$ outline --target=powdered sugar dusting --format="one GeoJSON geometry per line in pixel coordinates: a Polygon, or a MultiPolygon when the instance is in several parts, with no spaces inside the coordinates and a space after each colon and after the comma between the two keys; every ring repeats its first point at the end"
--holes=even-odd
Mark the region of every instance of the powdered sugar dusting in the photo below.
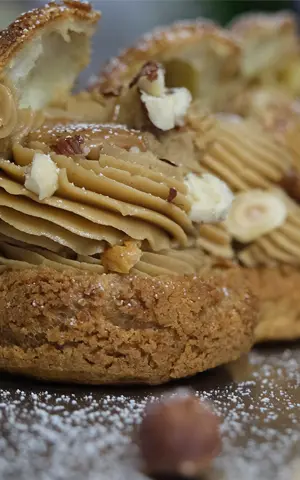
{"type": "MultiPolygon", "coordinates": [[[[139,423],[146,403],[158,397],[167,388],[160,387],[144,388],[136,387],[128,388],[60,386],[46,386],[23,381],[21,387],[18,380],[9,378],[4,381],[5,385],[0,392],[0,421],[3,437],[0,441],[0,478],[11,479],[80,479],[141,480],[147,478],[142,472],[137,448],[131,440],[135,427],[139,423]]],[[[208,479],[238,479],[295,480],[300,469],[296,453],[300,451],[300,434],[298,426],[300,415],[300,397],[298,392],[300,383],[300,350],[273,351],[257,351],[226,369],[217,369],[179,383],[184,386],[193,386],[200,397],[212,403],[222,420],[223,453],[216,461],[208,479]]]]}

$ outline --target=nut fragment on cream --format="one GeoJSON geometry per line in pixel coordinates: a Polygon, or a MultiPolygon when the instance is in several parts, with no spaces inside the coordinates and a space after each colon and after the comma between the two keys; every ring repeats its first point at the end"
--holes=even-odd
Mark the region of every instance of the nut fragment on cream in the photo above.
{"type": "Polygon", "coordinates": [[[192,98],[191,93],[184,87],[180,88],[168,89],[165,86],[165,71],[160,65],[154,62],[150,62],[145,64],[140,73],[137,83],[141,93],[141,101],[145,106],[150,120],[158,129],[165,131],[173,129],[176,126],[182,126],[184,123],[184,118],[190,105],[192,98]]]}
{"type": "Polygon", "coordinates": [[[287,207],[284,201],[279,197],[266,191],[255,189],[250,191],[237,195],[234,201],[226,222],[227,229],[232,236],[239,241],[245,243],[253,241],[266,234],[278,228],[284,224],[287,216],[287,207]]]}
{"type": "Polygon", "coordinates": [[[132,268],[138,263],[142,255],[142,252],[140,248],[140,243],[133,240],[129,240],[124,242],[124,246],[116,245],[112,247],[107,249],[103,254],[101,259],[103,265],[107,271],[111,271],[119,273],[129,273],[132,268]]]}
{"type": "Polygon", "coordinates": [[[185,183],[188,189],[188,197],[192,205],[189,215],[192,221],[199,223],[213,223],[221,221],[225,219],[233,202],[234,196],[227,184],[211,174],[203,174],[201,177],[190,172],[185,178],[185,183]]]}
{"type": "Polygon", "coordinates": [[[186,114],[192,99],[190,92],[185,88],[177,88],[166,92],[163,96],[157,97],[141,91],[141,99],[147,110],[151,122],[159,129],[165,131],[173,129],[176,126],[182,126],[184,122],[184,118],[186,114]]]}
{"type": "Polygon", "coordinates": [[[157,97],[163,96],[166,90],[165,81],[165,71],[163,67],[155,62],[149,62],[145,64],[140,74],[137,84],[140,90],[150,95],[157,97]]]}
{"type": "Polygon", "coordinates": [[[39,153],[35,153],[30,169],[26,176],[25,187],[28,190],[36,194],[39,198],[39,200],[43,200],[50,197],[54,194],[58,187],[58,169],[55,164],[52,160],[50,156],[45,154],[39,153]]]}

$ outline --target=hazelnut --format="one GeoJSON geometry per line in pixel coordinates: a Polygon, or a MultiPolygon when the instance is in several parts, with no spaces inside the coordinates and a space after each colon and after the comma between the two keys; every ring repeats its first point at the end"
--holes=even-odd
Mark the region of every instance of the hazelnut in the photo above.
{"type": "Polygon", "coordinates": [[[165,71],[161,64],[151,61],[150,61],[145,64],[137,75],[132,81],[129,86],[130,89],[137,84],[140,89],[149,94],[155,96],[162,96],[165,92],[165,71]]]}
{"type": "Polygon", "coordinates": [[[150,121],[155,127],[163,131],[171,130],[177,126],[183,125],[185,116],[190,105],[192,97],[189,91],[185,88],[176,88],[171,90],[167,90],[162,96],[154,96],[141,90],[141,101],[145,106],[150,121]]]}
{"type": "Polygon", "coordinates": [[[198,223],[216,223],[225,220],[231,208],[234,196],[227,184],[215,176],[207,173],[204,173],[201,177],[193,173],[188,173],[184,182],[188,190],[188,198],[191,203],[191,209],[189,215],[192,221],[198,223]]]}
{"type": "Polygon", "coordinates": [[[147,469],[151,474],[171,474],[192,477],[202,472],[209,466],[214,457],[218,455],[221,449],[221,442],[218,417],[192,393],[187,393],[183,395],[177,394],[165,398],[160,401],[146,407],[146,412],[140,427],[139,436],[140,449],[145,461],[147,469]]]}
{"type": "Polygon", "coordinates": [[[165,85],[165,71],[162,65],[151,61],[145,64],[137,75],[129,85],[130,88],[136,84],[140,92],[140,99],[145,109],[150,122],[158,129],[164,131],[170,130],[176,127],[184,125],[184,120],[192,99],[190,92],[185,88],[181,88],[167,89],[165,85]]]}
{"type": "Polygon", "coordinates": [[[177,194],[177,190],[173,187],[170,187],[169,192],[167,199],[167,202],[172,203],[172,201],[176,198],[177,194]]]}
{"type": "Polygon", "coordinates": [[[285,174],[279,183],[279,184],[284,191],[294,200],[299,203],[300,203],[300,173],[294,168],[292,168],[285,174]]]}
{"type": "Polygon", "coordinates": [[[52,196],[56,191],[58,187],[58,174],[59,170],[49,155],[37,152],[34,156],[30,167],[26,175],[26,179],[24,185],[26,189],[36,194],[39,198],[39,200],[43,200],[52,196]]]}
{"type": "Polygon", "coordinates": [[[144,68],[141,73],[140,77],[137,84],[138,84],[139,89],[151,95],[158,97],[164,95],[166,89],[165,84],[165,72],[164,68],[160,65],[153,62],[149,62],[144,68]]]}
{"type": "Polygon", "coordinates": [[[71,156],[83,154],[84,152],[83,146],[84,142],[84,138],[80,135],[75,135],[73,136],[68,136],[64,138],[60,138],[57,142],[56,145],[52,145],[52,149],[58,154],[67,156],[71,156]]]}
{"type": "Polygon", "coordinates": [[[105,250],[102,255],[102,263],[106,270],[121,273],[129,273],[132,268],[138,263],[142,255],[142,251],[140,250],[141,243],[134,240],[129,240],[124,242],[124,246],[116,245],[105,250]]]}

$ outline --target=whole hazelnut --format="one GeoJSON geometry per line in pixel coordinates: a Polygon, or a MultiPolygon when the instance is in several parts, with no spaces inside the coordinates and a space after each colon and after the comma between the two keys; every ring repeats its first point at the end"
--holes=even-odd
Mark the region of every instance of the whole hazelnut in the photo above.
{"type": "Polygon", "coordinates": [[[221,441],[218,417],[203,403],[194,394],[189,394],[169,396],[157,402],[147,406],[139,431],[139,445],[149,474],[158,474],[179,475],[187,477],[193,477],[208,468],[213,458],[219,454],[221,449],[221,441]]]}

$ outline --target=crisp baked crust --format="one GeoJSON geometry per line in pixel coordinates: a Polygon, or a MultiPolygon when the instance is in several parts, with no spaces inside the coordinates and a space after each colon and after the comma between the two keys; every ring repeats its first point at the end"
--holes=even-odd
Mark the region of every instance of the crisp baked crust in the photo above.
{"type": "Polygon", "coordinates": [[[295,15],[287,11],[283,11],[273,14],[260,12],[241,15],[234,19],[229,26],[232,31],[240,35],[253,37],[258,34],[268,31],[273,33],[277,32],[296,32],[297,24],[295,15]]]}
{"type": "Polygon", "coordinates": [[[81,21],[94,26],[98,21],[100,17],[100,13],[93,10],[90,4],[81,2],[76,0],[67,0],[60,3],[51,2],[41,8],[37,8],[27,12],[22,15],[5,29],[0,32],[0,71],[8,65],[14,58],[20,49],[29,44],[36,35],[43,30],[45,26],[51,28],[51,25],[59,21],[81,21]]]}
{"type": "MultiPolygon", "coordinates": [[[[35,9],[23,14],[4,30],[0,32],[0,84],[6,108],[2,110],[11,112],[14,108],[18,114],[18,122],[22,124],[20,110],[29,108],[33,111],[39,111],[56,101],[69,95],[79,74],[88,64],[90,60],[91,44],[90,39],[95,30],[100,14],[92,9],[90,5],[74,0],[67,0],[60,3],[51,2],[44,7],[35,9]]],[[[0,138],[9,137],[10,132],[0,132],[0,138]]],[[[6,125],[7,118],[1,119],[2,123],[6,125]]],[[[0,115],[4,114],[1,110],[0,115]]]]}
{"type": "Polygon", "coordinates": [[[101,73],[97,87],[104,92],[115,89],[119,86],[130,82],[146,61],[153,59],[161,61],[178,57],[184,58],[184,51],[196,46],[200,43],[214,41],[218,46],[218,50],[217,54],[224,55],[229,58],[234,59],[239,58],[240,47],[231,34],[222,29],[210,21],[202,19],[197,20],[174,23],[173,25],[158,28],[142,37],[133,47],[123,50],[118,57],[111,59],[101,73]]]}
{"type": "Polygon", "coordinates": [[[139,383],[158,384],[173,379],[188,376],[238,358],[243,352],[247,352],[253,344],[253,332],[257,317],[256,302],[243,279],[243,272],[237,268],[221,271],[212,271],[210,275],[201,277],[193,276],[179,277],[171,276],[155,278],[113,275],[92,275],[71,271],[58,272],[53,269],[38,269],[4,272],[0,277],[0,369],[15,373],[20,373],[48,380],[67,381],[96,384],[107,383],[139,383]]]}
{"type": "Polygon", "coordinates": [[[298,339],[300,336],[300,303],[299,296],[300,274],[299,269],[287,266],[277,267],[278,268],[248,269],[244,270],[246,276],[249,280],[252,288],[259,298],[259,320],[255,332],[256,342],[275,341],[289,341],[298,339]]]}

